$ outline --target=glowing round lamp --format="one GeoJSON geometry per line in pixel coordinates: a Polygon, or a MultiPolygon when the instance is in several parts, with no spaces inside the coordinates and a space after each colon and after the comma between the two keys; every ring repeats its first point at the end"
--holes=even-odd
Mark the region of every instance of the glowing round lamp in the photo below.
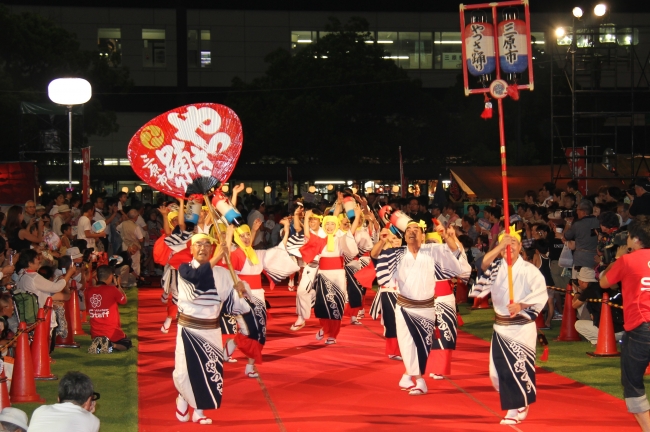
{"type": "Polygon", "coordinates": [[[126,187],[124,187],[120,190],[125,193],[128,193],[129,190],[128,187],[124,186],[126,187]]]}
{"type": "Polygon", "coordinates": [[[68,106],[82,104],[86,103],[92,97],[92,91],[90,83],[84,79],[78,78],[61,78],[51,81],[48,87],[48,97],[55,103],[68,106]]]}
{"type": "Polygon", "coordinates": [[[142,192],[143,188],[142,190],[142,187],[139,185],[135,187],[135,192],[139,193],[142,192]]]}
{"type": "Polygon", "coordinates": [[[334,189],[332,188],[334,188],[332,184],[328,184],[327,186],[327,190],[330,191],[334,189]]]}
{"type": "Polygon", "coordinates": [[[251,194],[253,191],[252,187],[247,187],[246,190],[245,190],[247,194],[251,194]]]}
{"type": "Polygon", "coordinates": [[[583,15],[583,10],[579,7],[574,7],[572,11],[574,17],[579,18],[581,18],[583,15]]]}
{"type": "Polygon", "coordinates": [[[92,195],[93,194],[93,190],[91,187],[89,190],[89,194],[92,195]]]}
{"type": "Polygon", "coordinates": [[[311,185],[313,186],[309,186],[308,190],[310,193],[314,193],[316,190],[315,186],[311,185]]]}
{"type": "Polygon", "coordinates": [[[392,188],[392,192],[395,193],[399,192],[400,187],[398,185],[394,185],[392,188]]]}
{"type": "Polygon", "coordinates": [[[594,8],[594,14],[599,17],[601,17],[605,15],[607,11],[607,7],[605,4],[599,3],[601,4],[597,4],[594,8]]]}
{"type": "Polygon", "coordinates": [[[229,186],[227,184],[223,184],[221,188],[222,192],[227,193],[228,193],[229,189],[229,186]]]}
{"type": "Polygon", "coordinates": [[[270,194],[272,189],[271,186],[267,186],[269,185],[265,186],[264,191],[265,193],[270,194]]]}

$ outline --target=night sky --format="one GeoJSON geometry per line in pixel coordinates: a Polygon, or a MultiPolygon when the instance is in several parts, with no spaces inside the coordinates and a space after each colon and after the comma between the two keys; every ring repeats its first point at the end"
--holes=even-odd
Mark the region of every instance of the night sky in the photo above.
{"type": "MultiPolygon", "coordinates": [[[[113,0],[109,2],[96,0],[6,0],[1,2],[7,4],[61,6],[131,7],[150,7],[169,8],[184,7],[192,9],[285,10],[330,11],[390,11],[413,12],[457,12],[460,2],[451,0],[368,0],[363,1],[355,0],[331,0],[325,1],[303,0],[157,0],[113,0]]],[[[582,6],[585,10],[599,2],[596,1],[568,0],[530,0],[531,12],[565,12],[570,13],[573,6],[582,6]]],[[[650,2],[639,0],[619,0],[606,2],[611,7],[612,12],[633,13],[650,12],[650,2]]],[[[479,3],[479,1],[467,1],[466,4],[479,3]]]]}

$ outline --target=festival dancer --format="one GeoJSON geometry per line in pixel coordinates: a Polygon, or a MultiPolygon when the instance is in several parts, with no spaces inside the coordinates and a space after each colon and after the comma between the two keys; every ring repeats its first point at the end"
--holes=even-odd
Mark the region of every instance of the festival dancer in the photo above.
{"type": "MultiPolygon", "coordinates": [[[[344,253],[346,282],[348,302],[345,307],[344,316],[350,316],[351,325],[361,325],[358,315],[362,308],[366,290],[357,280],[353,275],[368,265],[370,261],[369,253],[373,246],[372,240],[367,230],[363,225],[364,218],[361,214],[357,230],[352,234],[357,245],[358,253],[356,256],[349,256],[344,253]]],[[[340,223],[340,233],[344,235],[350,232],[351,224],[349,218],[344,214],[340,213],[338,216],[340,223]]]]}
{"type": "Polygon", "coordinates": [[[161,300],[167,307],[167,316],[161,328],[161,333],[168,334],[172,321],[178,316],[178,269],[181,264],[190,262],[192,258],[189,240],[193,233],[186,224],[184,217],[184,202],[181,198],[179,208],[175,205],[160,208],[160,213],[165,221],[163,234],[156,242],[154,246],[154,258],[156,263],[164,266],[161,282],[163,289],[161,300]]]}
{"type": "Polygon", "coordinates": [[[482,263],[483,274],[473,288],[471,297],[483,297],[490,293],[496,315],[496,321],[493,327],[494,331],[491,343],[489,370],[491,380],[500,397],[501,408],[508,411],[500,423],[509,425],[517,424],[527,417],[530,404],[536,401],[536,381],[535,368],[537,333],[535,320],[546,304],[548,297],[544,276],[536,267],[519,256],[521,249],[521,235],[513,227],[509,227],[509,235],[502,233],[498,238],[498,245],[484,256],[482,263]],[[511,303],[508,276],[508,266],[505,257],[508,244],[511,248],[513,264],[512,273],[513,300],[511,303]]]}
{"type": "MultiPolygon", "coordinates": [[[[385,285],[381,285],[378,292],[374,298],[370,310],[371,317],[376,320],[379,314],[381,314],[381,322],[384,327],[384,335],[386,339],[386,344],[385,353],[389,359],[401,361],[402,359],[397,339],[395,310],[399,291],[396,283],[394,279],[390,279],[385,285]]],[[[386,228],[380,233],[384,234],[374,246],[370,253],[373,263],[375,265],[382,250],[392,248],[399,248],[402,244],[402,239],[389,232],[386,228]]],[[[361,277],[360,273],[364,273],[370,270],[368,266],[355,275],[355,277],[361,277]]],[[[372,271],[375,275],[374,267],[372,271]]]]}
{"type": "MultiPolygon", "coordinates": [[[[435,326],[434,339],[431,354],[431,373],[428,375],[435,380],[439,380],[443,379],[445,375],[451,374],[451,364],[452,352],[456,349],[458,326],[458,321],[456,307],[456,301],[453,289],[453,283],[452,279],[445,279],[436,281],[435,292],[436,301],[435,304],[435,326]]],[[[456,277],[457,281],[468,281],[471,274],[471,267],[467,261],[466,253],[461,253],[459,259],[464,272],[456,277]]],[[[427,233],[425,242],[442,243],[442,238],[439,233],[440,231],[427,233]]]]}
{"type": "MultiPolygon", "coordinates": [[[[349,232],[345,234],[338,232],[339,220],[337,216],[325,216],[322,225],[327,238],[311,234],[309,230],[305,230],[306,243],[301,249],[301,253],[305,262],[317,262],[318,266],[313,284],[315,292],[314,314],[320,320],[321,328],[316,335],[316,340],[322,340],[327,333],[326,345],[336,344],[336,338],[339,332],[347,295],[346,288],[346,280],[343,259],[344,255],[354,256],[358,255],[358,248],[353,236],[349,232]]],[[[349,230],[355,232],[360,221],[359,208],[354,208],[355,219],[349,230]]],[[[305,224],[307,224],[312,212],[307,211],[305,215],[305,224]]]]}
{"type": "Polygon", "coordinates": [[[311,317],[311,310],[315,301],[315,290],[313,286],[318,270],[318,262],[314,261],[317,257],[318,253],[310,253],[308,259],[302,254],[302,248],[305,244],[306,237],[304,233],[309,231],[311,238],[319,237],[323,239],[327,237],[325,231],[321,228],[321,224],[323,217],[319,209],[313,209],[306,212],[304,216],[304,225],[301,221],[301,230],[295,229],[300,232],[290,238],[288,248],[291,252],[298,246],[298,250],[295,256],[299,255],[304,264],[296,293],[296,312],[298,316],[296,322],[289,328],[293,331],[298,331],[304,327],[307,319],[311,317]]]}
{"type": "Polygon", "coordinates": [[[203,410],[220,408],[223,388],[222,340],[218,317],[222,309],[230,313],[239,314],[250,312],[249,305],[242,296],[253,297],[246,282],[239,281],[234,285],[229,271],[216,265],[223,257],[223,248],[213,238],[205,234],[196,234],[191,238],[192,262],[180,265],[178,272],[178,301],[179,315],[173,376],[175,386],[179,393],[176,402],[176,416],[179,421],[186,422],[190,420],[189,407],[193,407],[192,421],[201,425],[212,424],[212,419],[205,417],[203,410]]]}
{"type": "Polygon", "coordinates": [[[236,228],[230,224],[226,232],[226,243],[230,250],[233,239],[238,247],[232,251],[230,256],[233,269],[237,272],[239,279],[247,282],[250,286],[253,297],[247,300],[252,312],[236,317],[238,331],[234,339],[229,339],[225,346],[225,353],[224,358],[231,358],[236,346],[248,357],[248,363],[245,369],[245,374],[252,379],[259,376],[254,365],[262,363],[262,357],[261,352],[266,340],[266,330],[267,314],[261,276],[262,272],[277,282],[298,271],[297,265],[291,258],[285,249],[289,234],[289,220],[284,218],[281,222],[284,226],[284,236],[282,242],[274,248],[263,250],[255,250],[252,246],[252,241],[261,224],[259,220],[255,220],[252,231],[246,223],[236,228]]]}
{"type": "Polygon", "coordinates": [[[395,313],[397,339],[405,367],[405,373],[399,381],[399,386],[404,390],[409,391],[409,395],[419,395],[426,394],[428,390],[423,375],[433,342],[435,323],[435,306],[434,297],[436,280],[449,279],[463,273],[460,256],[463,252],[452,228],[441,231],[445,245],[433,244],[424,244],[426,225],[424,221],[415,222],[403,214],[401,218],[408,218],[404,232],[406,243],[405,247],[387,249],[379,255],[377,267],[377,277],[380,285],[387,285],[392,278],[396,281],[399,291],[395,313]]]}

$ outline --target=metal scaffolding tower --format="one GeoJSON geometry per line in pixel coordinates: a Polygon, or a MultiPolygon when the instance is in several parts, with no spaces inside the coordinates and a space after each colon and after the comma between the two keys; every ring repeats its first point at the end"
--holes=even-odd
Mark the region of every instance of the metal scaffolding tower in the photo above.
{"type": "Polygon", "coordinates": [[[553,59],[551,63],[551,115],[552,119],[551,166],[553,180],[570,179],[610,179],[625,184],[635,177],[648,175],[650,168],[646,155],[650,149],[648,126],[650,122],[650,27],[616,28],[614,24],[598,24],[575,28],[575,38],[570,34],[552,44],[553,59]]]}

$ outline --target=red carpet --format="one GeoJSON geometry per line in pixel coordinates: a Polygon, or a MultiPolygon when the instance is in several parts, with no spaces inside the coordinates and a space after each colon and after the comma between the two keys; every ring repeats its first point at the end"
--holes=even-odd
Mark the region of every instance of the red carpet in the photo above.
{"type": "Polygon", "coordinates": [[[171,379],[176,331],[175,323],[167,336],[158,331],[165,317],[165,308],[159,301],[161,289],[144,289],[139,292],[139,350],[138,371],[139,393],[139,430],[144,432],[187,431],[220,429],[230,431],[390,431],[413,429],[451,431],[550,431],[639,430],[632,416],[627,414],[624,402],[600,391],[538,368],[538,402],[532,405],[528,419],[517,426],[502,426],[498,424],[502,415],[498,395],[492,388],[488,375],[488,343],[466,333],[459,334],[459,349],[453,355],[452,372],[448,379],[437,381],[427,378],[429,394],[418,397],[409,396],[396,385],[403,372],[403,363],[389,360],[384,354],[383,330],[379,322],[365,317],[363,326],[344,325],[335,345],[327,346],[313,338],[318,328],[314,318],[298,333],[291,332],[288,327],[295,319],[295,293],[288,292],[285,286],[267,292],[267,299],[272,306],[263,364],[258,367],[261,380],[244,377],[245,359],[238,350],[235,355],[239,362],[225,364],[223,407],[216,411],[206,411],[216,424],[205,426],[178,422],[174,416],[176,392],[171,379]]]}

